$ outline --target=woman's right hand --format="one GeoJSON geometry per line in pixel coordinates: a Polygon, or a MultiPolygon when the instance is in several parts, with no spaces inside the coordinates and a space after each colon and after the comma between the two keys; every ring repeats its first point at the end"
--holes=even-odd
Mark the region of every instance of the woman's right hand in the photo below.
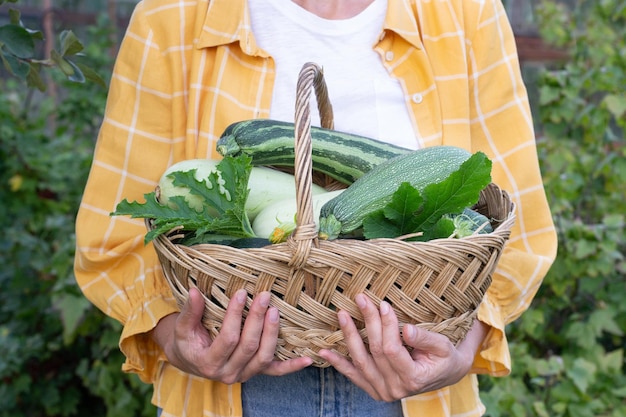
{"type": "Polygon", "coordinates": [[[204,302],[198,289],[192,288],[189,292],[189,297],[181,312],[169,315],[160,320],[153,332],[154,340],[160,345],[171,364],[181,370],[188,373],[228,384],[245,381],[257,374],[282,375],[297,371],[311,365],[313,359],[305,357],[281,361],[274,359],[279,327],[279,311],[274,307],[269,307],[270,293],[264,292],[257,295],[251,305],[242,329],[243,312],[247,295],[243,289],[236,292],[229,302],[221,330],[216,338],[212,339],[201,321],[204,310],[204,302]]]}

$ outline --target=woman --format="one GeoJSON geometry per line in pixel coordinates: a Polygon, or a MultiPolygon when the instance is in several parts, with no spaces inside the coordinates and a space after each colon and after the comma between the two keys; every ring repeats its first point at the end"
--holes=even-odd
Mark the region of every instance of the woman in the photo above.
{"type": "Polygon", "coordinates": [[[319,1],[297,0],[144,0],[137,5],[115,65],[106,112],[77,221],[76,277],[86,296],[107,314],[124,324],[119,347],[127,357],[123,369],[154,385],[153,401],[166,416],[199,415],[226,416],[300,415],[479,416],[485,412],[478,395],[476,374],[507,375],[511,365],[504,328],[527,308],[556,254],[556,237],[541,180],[528,101],[520,73],[512,32],[500,0],[353,0],[319,1]],[[242,331],[239,324],[246,295],[242,290],[231,299],[222,331],[213,341],[199,322],[205,306],[195,290],[180,313],[162,274],[153,247],[143,245],[144,225],[140,221],[108,215],[123,198],[139,200],[153,189],[165,168],[182,159],[217,157],[214,143],[229,123],[254,117],[293,121],[295,82],[301,65],[309,60],[322,65],[334,110],[336,129],[361,134],[413,148],[446,144],[484,152],[494,161],[492,180],[510,193],[517,207],[517,222],[476,320],[466,339],[456,349],[445,337],[407,325],[399,332],[395,316],[384,302],[378,310],[363,294],[355,298],[364,315],[372,353],[365,349],[351,319],[340,311],[338,317],[353,359],[352,363],[326,351],[319,353],[334,366],[326,371],[311,366],[309,357],[280,362],[272,360],[278,329],[278,311],[268,305],[269,293],[256,295],[242,331]],[[414,348],[412,355],[403,347],[403,342],[414,348]]]}

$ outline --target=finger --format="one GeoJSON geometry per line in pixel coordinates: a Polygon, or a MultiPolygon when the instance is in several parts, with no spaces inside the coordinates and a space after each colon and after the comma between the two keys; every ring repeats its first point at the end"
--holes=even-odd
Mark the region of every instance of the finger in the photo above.
{"type": "MultiPolygon", "coordinates": [[[[379,360],[384,361],[383,340],[382,322],[380,313],[378,309],[375,305],[369,298],[362,294],[359,294],[354,298],[364,318],[365,327],[367,331],[367,335],[369,346],[369,352],[374,360],[379,360]]],[[[354,353],[360,354],[362,352],[359,351],[354,353]]],[[[354,343],[356,346],[356,337],[354,343]]],[[[365,351],[367,353],[366,348],[365,351]]]]}
{"type": "Polygon", "coordinates": [[[188,297],[184,305],[178,318],[176,328],[175,330],[180,333],[187,334],[191,332],[195,332],[197,328],[202,326],[201,322],[204,309],[204,304],[202,298],[202,294],[195,288],[191,288],[189,291],[188,297]]]}
{"type": "Polygon", "coordinates": [[[277,333],[278,333],[277,322],[275,325],[275,331],[267,330],[271,333],[268,337],[273,337],[274,343],[270,351],[267,353],[267,346],[263,352],[259,352],[260,342],[265,329],[265,323],[270,300],[270,292],[260,292],[253,300],[241,331],[239,340],[237,345],[224,369],[225,373],[233,376],[238,379],[248,377],[252,374],[257,373],[272,360],[276,344],[277,333]]]}
{"type": "Polygon", "coordinates": [[[205,308],[203,296],[196,288],[191,288],[186,302],[177,318],[174,329],[175,346],[175,350],[181,358],[186,357],[189,353],[190,349],[196,351],[209,348],[212,343],[211,337],[208,331],[204,326],[202,322],[202,318],[205,308]]]}
{"type": "MultiPolygon", "coordinates": [[[[365,390],[371,395],[376,397],[378,393],[372,391],[376,389],[376,385],[383,379],[377,364],[368,349],[351,316],[345,311],[340,311],[338,315],[340,326],[344,335],[345,342],[351,357],[350,361],[340,359],[332,365],[359,386],[365,390]]],[[[375,328],[380,326],[380,318],[374,316],[378,316],[377,310],[373,303],[363,295],[358,295],[356,300],[365,318],[368,337],[370,340],[370,329],[374,335],[381,330],[375,328]]],[[[373,339],[377,339],[376,334],[373,339]]]]}
{"type": "Polygon", "coordinates": [[[400,376],[412,371],[413,361],[408,350],[405,346],[402,339],[398,320],[394,311],[386,301],[381,301],[380,310],[382,326],[382,357],[373,356],[381,366],[389,365],[381,369],[389,375],[400,376]]]}
{"type": "Polygon", "coordinates": [[[255,369],[254,372],[275,376],[283,375],[298,371],[312,364],[313,360],[309,357],[301,357],[288,360],[275,360],[275,355],[280,325],[280,317],[279,310],[274,307],[270,307],[267,311],[265,317],[264,326],[255,360],[259,369],[255,369]]]}
{"type": "Polygon", "coordinates": [[[415,384],[416,367],[412,356],[403,342],[400,331],[398,320],[396,315],[389,303],[382,301],[380,307],[382,326],[383,348],[383,353],[382,357],[374,357],[383,377],[384,386],[376,386],[380,392],[386,392],[388,396],[387,399],[394,399],[403,398],[411,394],[411,390],[415,384]]]}
{"type": "Polygon", "coordinates": [[[279,332],[279,320],[280,318],[278,309],[274,307],[270,307],[267,311],[264,318],[263,326],[257,353],[257,360],[262,363],[264,368],[273,360],[276,349],[279,332]]]}
{"type": "Polygon", "coordinates": [[[299,371],[313,364],[313,359],[309,357],[299,357],[294,359],[282,360],[274,360],[264,369],[262,373],[267,375],[276,376],[280,376],[299,371]]]}
{"type": "Polygon", "coordinates": [[[354,298],[363,314],[368,337],[370,355],[367,355],[367,359],[362,370],[360,362],[354,364],[362,371],[360,372],[377,393],[377,398],[384,399],[391,399],[391,393],[397,390],[394,387],[403,385],[396,383],[400,380],[396,369],[391,362],[392,358],[387,357],[387,352],[395,352],[396,357],[403,348],[407,354],[403,366],[411,366],[411,357],[402,344],[395,314],[388,303],[383,301],[379,310],[369,298],[362,294],[354,298]]]}
{"type": "MultiPolygon", "coordinates": [[[[338,316],[339,324],[344,336],[344,340],[349,350],[352,361],[357,368],[366,368],[370,361],[370,354],[364,342],[361,334],[357,328],[351,316],[345,311],[339,311],[338,316]]],[[[379,327],[380,323],[375,316],[378,315],[375,308],[369,299],[362,294],[358,294],[355,299],[363,315],[367,330],[368,340],[370,336],[369,332],[371,327],[375,336],[376,331],[375,327],[379,327]]]]}
{"type": "Polygon", "coordinates": [[[211,352],[211,358],[215,363],[216,367],[226,362],[234,351],[239,342],[241,331],[241,325],[243,317],[243,312],[247,298],[247,293],[245,289],[239,289],[229,301],[219,334],[213,341],[211,352]]]}
{"type": "Polygon", "coordinates": [[[374,398],[379,399],[378,394],[368,379],[363,374],[363,369],[375,368],[367,349],[350,315],[344,311],[338,311],[338,317],[340,326],[344,335],[344,339],[350,355],[350,359],[331,350],[325,349],[320,350],[318,354],[339,372],[347,377],[356,385],[365,391],[374,398]]]}
{"type": "Polygon", "coordinates": [[[242,356],[246,358],[250,358],[257,352],[261,338],[263,333],[270,300],[270,292],[260,292],[254,299],[251,305],[242,330],[240,340],[234,356],[242,356]]]}
{"type": "Polygon", "coordinates": [[[326,361],[337,370],[346,376],[349,373],[357,372],[354,366],[350,360],[344,356],[332,350],[328,349],[321,349],[318,353],[319,356],[326,361]]]}

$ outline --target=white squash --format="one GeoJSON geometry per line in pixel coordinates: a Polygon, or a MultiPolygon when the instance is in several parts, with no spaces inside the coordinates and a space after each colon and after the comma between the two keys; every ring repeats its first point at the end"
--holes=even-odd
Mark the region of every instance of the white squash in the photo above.
{"type": "MultiPolygon", "coordinates": [[[[290,198],[295,198],[295,180],[293,175],[264,166],[256,166],[251,169],[248,185],[250,191],[245,206],[250,222],[268,205],[278,201],[290,198]]],[[[184,196],[190,207],[198,211],[202,211],[202,200],[200,196],[190,194],[186,187],[173,186],[172,179],[167,176],[174,172],[186,172],[196,168],[195,178],[199,181],[207,180],[211,173],[215,172],[220,161],[211,159],[191,159],[176,163],[168,168],[163,174],[159,182],[160,195],[159,199],[163,202],[174,196],[184,196]]],[[[314,185],[313,194],[326,193],[326,190],[322,187],[314,185]]],[[[206,181],[207,186],[211,189],[213,185],[210,181],[206,181]]]]}
{"type": "MultiPolygon", "coordinates": [[[[285,199],[271,204],[265,207],[256,217],[252,223],[252,227],[254,232],[257,237],[266,238],[270,238],[277,227],[285,227],[285,232],[289,233],[295,224],[295,218],[297,210],[297,202],[294,196],[293,198],[285,199]]],[[[325,203],[345,191],[341,190],[329,191],[319,194],[315,194],[312,198],[314,216],[314,220],[317,226],[321,208],[325,203]]]]}

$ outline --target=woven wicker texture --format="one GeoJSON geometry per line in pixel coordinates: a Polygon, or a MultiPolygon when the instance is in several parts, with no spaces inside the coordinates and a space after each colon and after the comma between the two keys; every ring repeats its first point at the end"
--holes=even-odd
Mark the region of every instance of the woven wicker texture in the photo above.
{"type": "Polygon", "coordinates": [[[271,304],[280,310],[280,332],[275,354],[279,360],[309,355],[320,368],[330,365],[316,354],[321,348],[329,348],[349,357],[336,314],[341,309],[350,312],[367,344],[367,336],[360,312],[354,301],[355,294],[364,293],[378,305],[381,300],[389,301],[401,324],[410,323],[443,334],[456,344],[462,340],[472,324],[478,307],[491,282],[491,276],[514,223],[514,206],[509,196],[492,183],[482,193],[476,209],[492,220],[493,233],[425,242],[408,242],[395,239],[321,241],[317,239],[311,199],[312,168],[309,108],[312,92],[316,94],[322,125],[332,129],[332,112],[321,68],[310,62],[303,67],[298,80],[295,118],[296,134],[296,156],[294,172],[298,205],[297,228],[287,242],[260,248],[240,249],[222,245],[204,244],[189,247],[176,244],[176,232],[158,237],[154,242],[165,276],[180,306],[185,303],[190,287],[197,287],[204,295],[206,310],[202,321],[213,337],[218,334],[231,294],[243,287],[249,293],[248,308],[254,295],[262,291],[272,291],[271,304]]]}

